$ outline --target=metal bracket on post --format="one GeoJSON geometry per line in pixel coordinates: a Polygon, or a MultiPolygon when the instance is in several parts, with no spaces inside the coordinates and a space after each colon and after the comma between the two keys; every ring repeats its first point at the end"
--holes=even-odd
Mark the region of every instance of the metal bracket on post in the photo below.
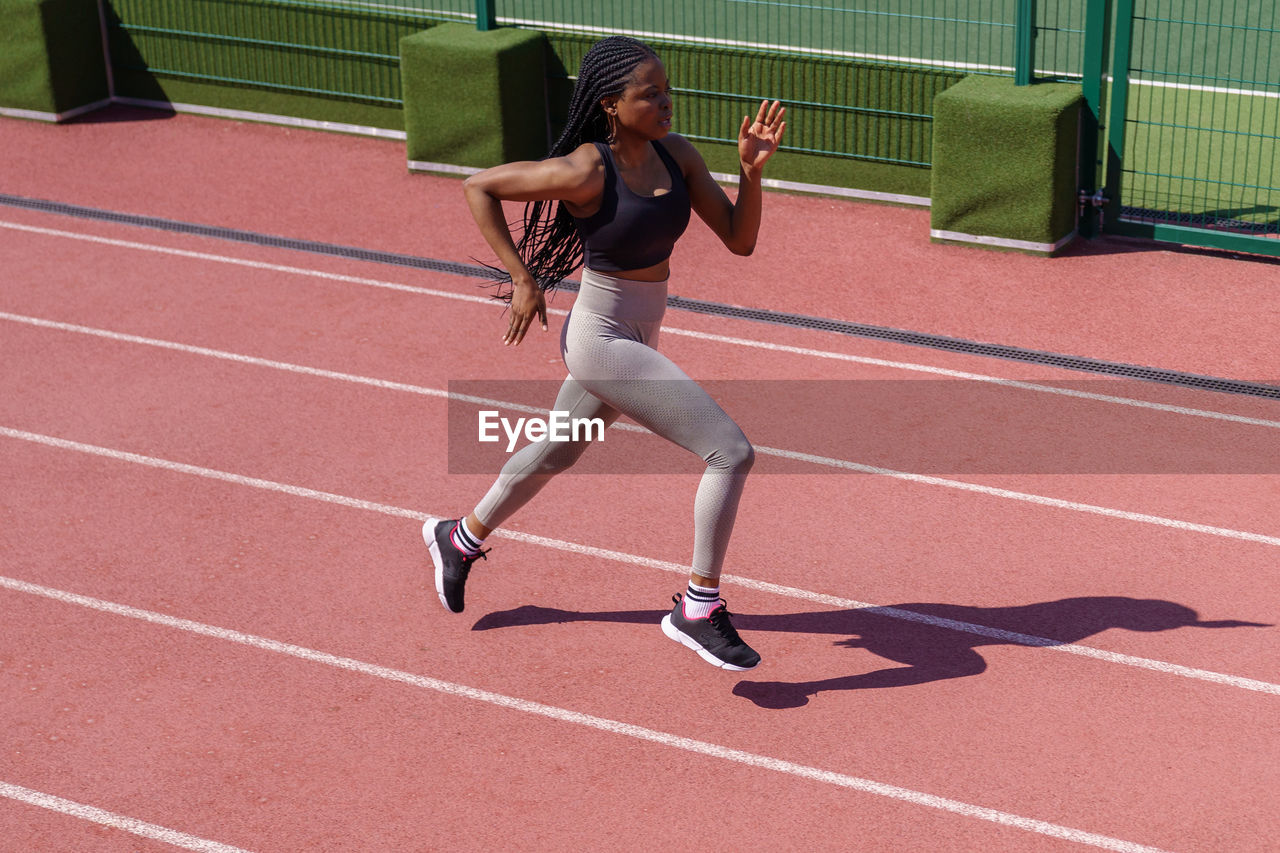
{"type": "Polygon", "coordinates": [[[1096,212],[1097,220],[1097,232],[1103,231],[1106,206],[1109,204],[1110,200],[1100,188],[1091,193],[1085,189],[1081,189],[1078,194],[1078,218],[1083,219],[1087,208],[1091,207],[1096,212]]]}
{"type": "MultiPolygon", "coordinates": [[[[1113,13],[1113,0],[1087,0],[1086,32],[1082,87],[1083,105],[1081,117],[1079,157],[1079,185],[1083,187],[1098,187],[1105,181],[1106,160],[1102,153],[1106,150],[1105,126],[1107,87],[1107,60],[1110,37],[1110,23],[1113,13]]],[[[1095,237],[1101,228],[1092,216],[1085,216],[1087,206],[1083,198],[1095,195],[1086,190],[1081,192],[1079,231],[1082,236],[1095,237]]]]}

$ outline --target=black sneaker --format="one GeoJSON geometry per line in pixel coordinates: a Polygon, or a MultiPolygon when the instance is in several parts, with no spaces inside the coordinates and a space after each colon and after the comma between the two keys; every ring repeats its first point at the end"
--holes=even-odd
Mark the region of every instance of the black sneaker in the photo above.
{"type": "Polygon", "coordinates": [[[422,535],[427,545],[435,570],[435,584],[441,603],[452,613],[461,613],[464,609],[464,588],[471,566],[477,558],[485,558],[486,550],[470,557],[458,549],[451,540],[451,532],[458,519],[439,520],[430,518],[423,524],[422,535]]]}
{"type": "Polygon", "coordinates": [[[684,616],[681,594],[672,597],[675,604],[671,613],[663,617],[661,625],[666,636],[693,650],[706,661],[714,666],[735,671],[742,671],[754,668],[760,661],[760,656],[741,639],[729,620],[729,613],[723,601],[706,619],[689,619],[684,616]]]}

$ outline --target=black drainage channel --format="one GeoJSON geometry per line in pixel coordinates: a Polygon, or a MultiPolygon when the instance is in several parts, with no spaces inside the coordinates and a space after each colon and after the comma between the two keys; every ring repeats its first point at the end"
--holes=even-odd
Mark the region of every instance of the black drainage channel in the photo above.
{"type": "MultiPolygon", "coordinates": [[[[1280,400],[1280,387],[994,344],[878,326],[671,296],[667,301],[670,308],[687,312],[755,321],[980,356],[1225,393],[1280,400]]],[[[268,235],[249,231],[170,220],[0,193],[0,205],[257,245],[493,280],[496,274],[488,267],[340,245],[268,235]]],[[[576,291],[579,283],[566,280],[561,289],[576,291]]]]}
{"type": "Polygon", "coordinates": [[[413,256],[269,235],[248,231],[111,211],[58,202],[0,194],[0,205],[70,216],[269,247],[295,250],[318,254],[428,270],[472,277],[493,278],[493,272],[482,266],[475,266],[413,256]]]}

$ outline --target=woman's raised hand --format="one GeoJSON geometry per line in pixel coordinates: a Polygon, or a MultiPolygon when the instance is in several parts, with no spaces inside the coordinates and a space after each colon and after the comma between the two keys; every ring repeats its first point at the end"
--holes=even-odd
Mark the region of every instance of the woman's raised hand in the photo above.
{"type": "Polygon", "coordinates": [[[779,147],[786,125],[783,120],[786,110],[777,100],[770,105],[766,99],[761,104],[753,122],[749,116],[744,116],[738,139],[740,159],[743,166],[748,172],[759,172],[769,158],[779,147]]]}

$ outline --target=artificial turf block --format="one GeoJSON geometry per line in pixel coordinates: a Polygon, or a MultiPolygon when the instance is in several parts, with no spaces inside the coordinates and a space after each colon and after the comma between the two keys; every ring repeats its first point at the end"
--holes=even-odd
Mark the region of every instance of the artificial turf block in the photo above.
{"type": "Polygon", "coordinates": [[[542,33],[511,28],[481,31],[467,24],[443,24],[400,40],[407,160],[484,168],[508,161],[538,159],[549,149],[545,84],[545,45],[542,33]]]}
{"type": "Polygon", "coordinates": [[[973,75],[938,95],[934,101],[931,231],[934,238],[1052,254],[1074,234],[1077,199],[1076,183],[1080,90],[1078,85],[1044,83],[1018,87],[1008,78],[973,75]]]}
{"type": "Polygon", "coordinates": [[[0,21],[5,22],[0,32],[0,107],[33,113],[42,118],[59,119],[106,102],[109,96],[97,4],[92,0],[0,0],[0,21]]]}

